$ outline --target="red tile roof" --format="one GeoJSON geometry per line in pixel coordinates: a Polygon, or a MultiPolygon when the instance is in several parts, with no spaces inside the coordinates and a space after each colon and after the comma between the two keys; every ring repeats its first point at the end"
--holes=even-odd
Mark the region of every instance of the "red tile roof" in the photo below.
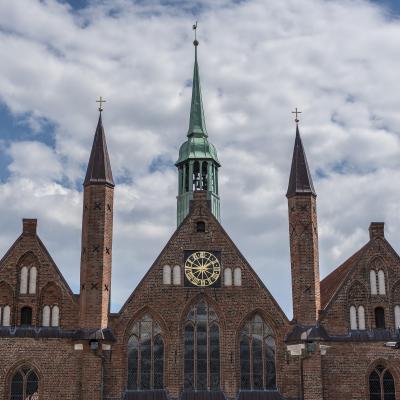
{"type": "Polygon", "coordinates": [[[321,281],[320,285],[321,305],[321,309],[325,309],[344,280],[353,267],[360,259],[367,245],[364,245],[361,249],[354,254],[341,265],[332,272],[321,281]]]}

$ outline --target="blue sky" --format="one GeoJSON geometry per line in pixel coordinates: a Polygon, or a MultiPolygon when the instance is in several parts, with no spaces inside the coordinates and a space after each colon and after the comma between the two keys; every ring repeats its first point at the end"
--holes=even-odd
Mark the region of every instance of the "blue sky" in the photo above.
{"type": "Polygon", "coordinates": [[[114,175],[118,184],[116,189],[113,273],[113,311],[118,310],[144,274],[175,229],[175,219],[177,178],[174,166],[180,144],[185,140],[190,104],[190,81],[193,68],[192,24],[195,16],[199,21],[199,59],[206,118],[210,139],[216,146],[222,165],[220,177],[222,222],[225,228],[287,314],[291,316],[290,270],[288,246],[286,191],[294,135],[293,108],[298,107],[303,111],[300,128],[318,195],[321,275],[325,276],[366,242],[370,220],[385,220],[387,235],[395,249],[400,251],[400,189],[392,182],[400,179],[400,95],[396,87],[400,65],[398,46],[400,39],[399,4],[395,1],[369,3],[364,1],[286,0],[277,2],[213,0],[201,0],[193,11],[193,2],[181,2],[175,8],[157,0],[138,2],[119,1],[120,12],[116,16],[110,12],[115,2],[97,2],[69,1],[76,11],[72,11],[54,0],[0,3],[0,51],[3,57],[0,67],[0,208],[9,210],[1,219],[0,252],[4,253],[19,234],[22,217],[38,217],[39,233],[67,280],[75,291],[79,288],[79,250],[81,222],[81,185],[98,116],[95,100],[100,94],[107,99],[103,117],[114,175]]]}

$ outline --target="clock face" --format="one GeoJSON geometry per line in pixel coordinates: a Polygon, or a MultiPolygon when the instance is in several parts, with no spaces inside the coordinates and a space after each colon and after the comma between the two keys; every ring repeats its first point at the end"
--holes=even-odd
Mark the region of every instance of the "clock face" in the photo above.
{"type": "Polygon", "coordinates": [[[220,262],[216,254],[205,251],[197,251],[195,252],[188,252],[185,261],[185,282],[187,286],[207,287],[210,286],[220,286],[220,279],[221,267],[220,262]]]}

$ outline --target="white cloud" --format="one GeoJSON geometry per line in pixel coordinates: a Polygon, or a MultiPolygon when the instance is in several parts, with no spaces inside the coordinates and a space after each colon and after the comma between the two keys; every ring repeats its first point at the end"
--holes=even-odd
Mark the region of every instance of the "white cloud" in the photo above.
{"type": "Polygon", "coordinates": [[[285,310],[290,315],[290,272],[285,191],[289,172],[294,133],[290,112],[296,105],[303,110],[301,130],[318,195],[321,271],[324,276],[366,241],[369,220],[383,219],[388,223],[388,235],[395,248],[400,237],[398,204],[399,190],[395,183],[400,177],[399,136],[400,128],[399,91],[395,90],[400,61],[398,46],[400,24],[398,20],[388,20],[381,9],[365,1],[288,0],[273,2],[250,0],[242,2],[219,1],[183,2],[175,6],[163,6],[156,0],[137,3],[129,1],[93,1],[89,7],[77,13],[53,0],[42,1],[0,2],[0,98],[18,118],[28,114],[33,128],[38,129],[45,118],[55,125],[55,148],[36,142],[8,142],[11,177],[0,188],[0,203],[10,211],[2,218],[1,249],[4,253],[18,231],[20,216],[40,216],[39,230],[69,282],[78,288],[81,197],[75,186],[82,181],[97,120],[94,99],[101,94],[107,99],[104,121],[114,173],[123,183],[116,187],[113,286],[113,302],[121,305],[151,264],[175,227],[176,174],[169,167],[152,172],[149,167],[158,157],[174,162],[187,128],[191,91],[187,84],[193,69],[192,19],[199,18],[199,59],[209,138],[217,147],[221,164],[222,223],[285,310]]]}

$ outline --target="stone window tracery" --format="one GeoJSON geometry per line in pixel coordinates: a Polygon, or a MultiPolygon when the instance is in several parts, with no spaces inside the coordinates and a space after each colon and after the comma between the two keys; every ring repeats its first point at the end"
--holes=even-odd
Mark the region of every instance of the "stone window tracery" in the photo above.
{"type": "Polygon", "coordinates": [[[138,321],[134,324],[131,330],[131,335],[128,341],[128,379],[127,386],[128,390],[142,390],[163,389],[164,385],[164,343],[161,329],[158,323],[154,321],[152,317],[146,314],[138,321]]]}
{"type": "Polygon", "coordinates": [[[29,398],[33,395],[38,394],[39,386],[39,380],[38,376],[35,371],[31,367],[23,366],[14,374],[11,380],[11,391],[10,389],[11,396],[11,400],[25,400],[29,398]]]}
{"type": "Polygon", "coordinates": [[[275,358],[276,346],[275,337],[272,328],[262,319],[260,315],[256,314],[246,323],[242,330],[240,338],[240,347],[241,389],[246,390],[257,390],[276,389],[276,375],[275,358]]]}
{"type": "Polygon", "coordinates": [[[185,322],[184,333],[184,390],[216,390],[220,388],[220,350],[219,321],[217,315],[212,307],[202,300],[190,309],[185,322]]]}
{"type": "Polygon", "coordinates": [[[369,374],[369,400],[396,400],[395,388],[395,384],[393,376],[388,369],[381,365],[379,365],[369,374]]]}

